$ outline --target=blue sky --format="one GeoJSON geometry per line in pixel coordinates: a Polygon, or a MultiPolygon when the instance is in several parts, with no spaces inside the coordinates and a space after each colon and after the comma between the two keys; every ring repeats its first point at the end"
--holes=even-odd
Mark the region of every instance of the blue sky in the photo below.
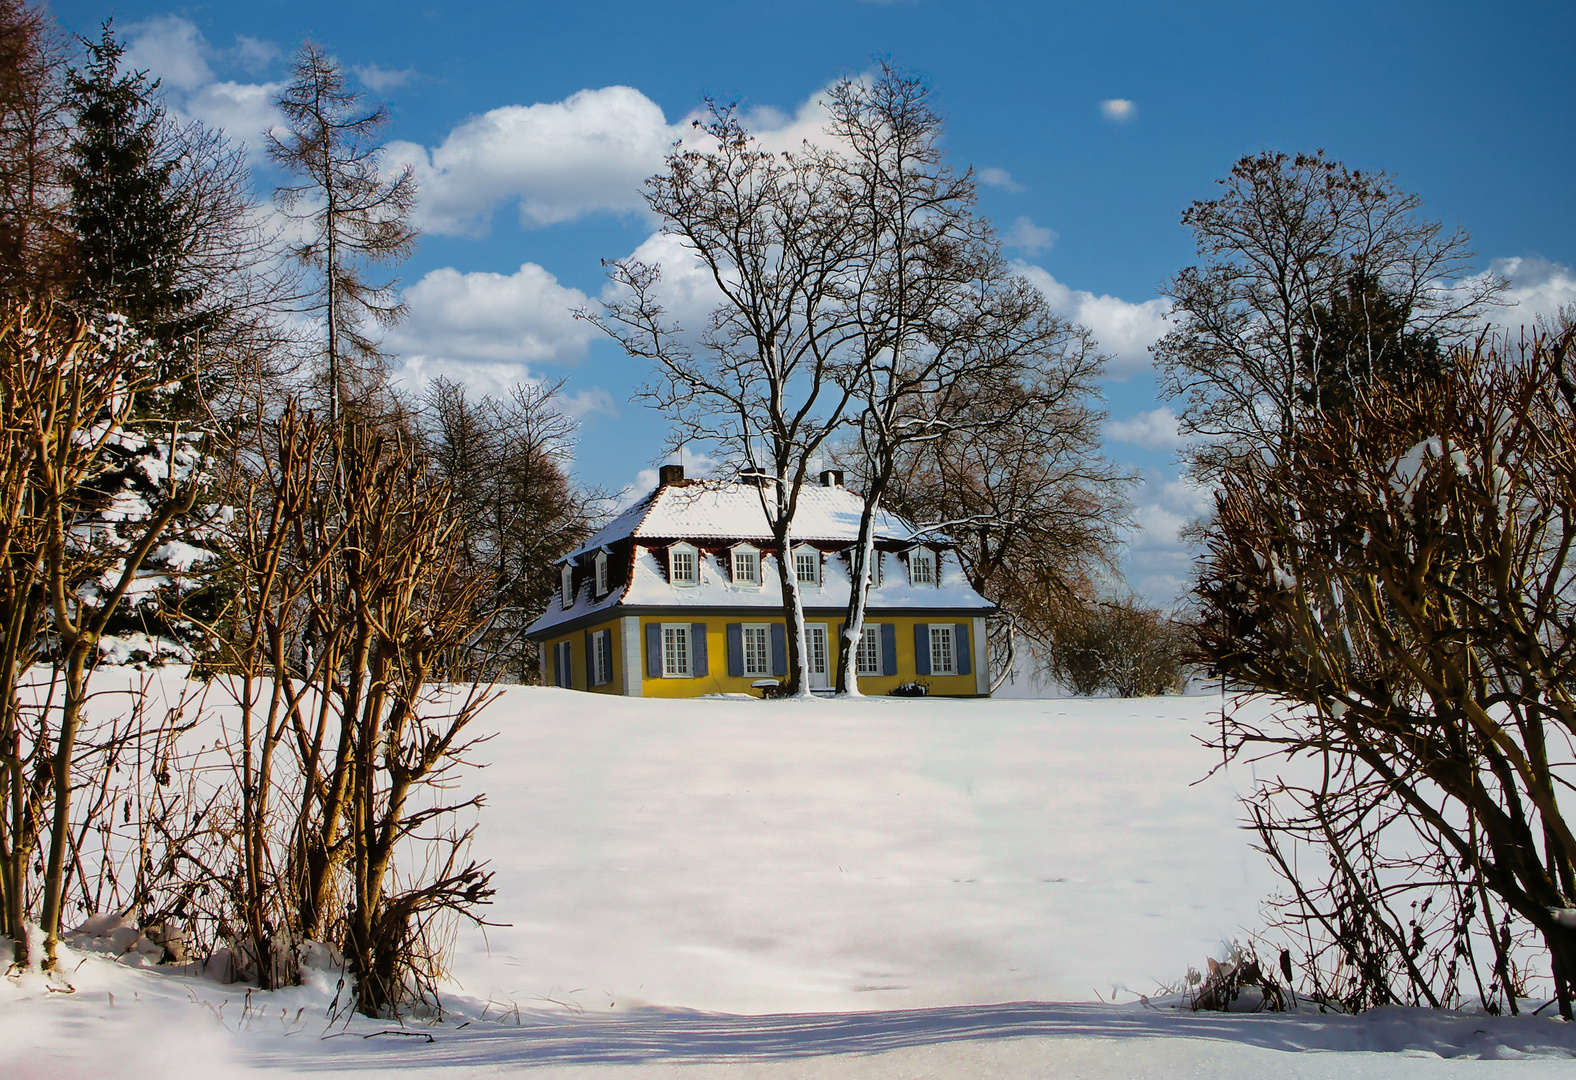
{"type": "Polygon", "coordinates": [[[137,62],[162,78],[171,107],[256,143],[290,53],[305,36],[325,44],[392,113],[391,146],[423,176],[423,249],[401,272],[413,317],[391,340],[413,381],[442,372],[493,390],[517,378],[566,378],[570,405],[583,421],[577,467],[586,480],[615,490],[644,481],[666,426],[629,397],[647,371],[566,317],[568,307],[594,300],[603,285],[601,260],[652,250],[653,221],[640,208],[638,185],[706,96],[740,101],[783,139],[814,130],[813,100],[826,84],[883,56],[932,80],[954,164],[980,169],[982,209],[996,221],[1012,255],[1062,312],[1087,323],[1115,358],[1107,384],[1109,456],[1144,473],[1127,568],[1133,586],[1163,604],[1184,590],[1189,555],[1174,531],[1206,498],[1177,475],[1174,440],[1144,352],[1164,323],[1157,287],[1194,254],[1178,215],[1246,152],[1321,149],[1357,168],[1388,171],[1424,199],[1430,216],[1468,228],[1482,264],[1512,278],[1513,322],[1576,300],[1576,98],[1569,79],[1576,6],[1566,3],[956,3],[937,0],[562,5],[475,3],[102,4],[72,0],[52,8],[65,29],[90,35],[111,14],[137,62]]]}

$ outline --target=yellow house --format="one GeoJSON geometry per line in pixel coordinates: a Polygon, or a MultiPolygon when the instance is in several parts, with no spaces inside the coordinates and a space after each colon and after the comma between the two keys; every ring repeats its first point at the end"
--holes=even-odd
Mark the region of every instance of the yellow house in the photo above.
{"type": "MultiPolygon", "coordinates": [[[[732,482],[684,479],[682,466],[664,466],[658,488],[560,561],[557,599],[527,632],[541,644],[544,683],[598,693],[666,698],[758,691],[788,675],[782,593],[762,500],[761,479],[732,482]]],[[[986,696],[990,690],[984,621],[995,609],[969,585],[953,543],[944,537],[917,537],[911,525],[888,513],[877,520],[875,561],[858,661],[860,692],[879,696],[916,683],[935,696],[986,696]]],[[[837,651],[849,594],[849,551],[857,539],[862,499],[842,486],[840,473],[828,469],[819,486],[803,488],[791,532],[794,573],[803,598],[811,689],[828,690],[836,683],[837,651]]]]}

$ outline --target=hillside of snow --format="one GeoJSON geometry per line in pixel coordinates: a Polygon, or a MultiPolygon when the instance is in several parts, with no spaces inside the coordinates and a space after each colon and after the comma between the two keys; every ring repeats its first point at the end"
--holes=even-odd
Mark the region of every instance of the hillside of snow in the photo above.
{"type": "Polygon", "coordinates": [[[333,973],[315,973],[309,985],[272,995],[68,952],[73,994],[48,993],[37,978],[0,981],[0,1074],[11,1077],[316,1075],[350,1069],[358,1075],[703,1076],[1317,1076],[1570,1075],[1576,1035],[1558,1021],[1385,1010],[1362,1017],[1197,1015],[1147,1007],[1138,1001],[1259,925],[1259,903],[1273,882],[1240,823],[1234,795],[1253,781],[1241,764],[1204,779],[1214,761],[1200,743],[1220,699],[1074,700],[642,701],[539,688],[511,688],[485,712],[487,767],[469,781],[488,794],[475,843],[497,874],[488,928],[462,928],[455,939],[448,1022],[392,1024],[325,1015],[337,991],[333,973]]]}

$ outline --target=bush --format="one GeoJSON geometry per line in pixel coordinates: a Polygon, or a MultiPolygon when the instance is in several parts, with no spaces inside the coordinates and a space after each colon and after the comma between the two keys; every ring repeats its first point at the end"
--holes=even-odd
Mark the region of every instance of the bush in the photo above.
{"type": "Polygon", "coordinates": [[[1121,697],[1148,696],[1180,692],[1185,684],[1184,652],[1188,641],[1180,624],[1160,611],[1142,606],[1135,596],[1113,601],[1097,601],[1076,607],[1061,619],[1053,645],[1051,672],[1080,695],[1108,694],[1121,697]]]}

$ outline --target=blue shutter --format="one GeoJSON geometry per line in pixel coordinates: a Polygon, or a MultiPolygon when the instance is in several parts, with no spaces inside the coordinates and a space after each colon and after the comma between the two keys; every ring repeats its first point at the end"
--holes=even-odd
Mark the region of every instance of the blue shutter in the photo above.
{"type": "Polygon", "coordinates": [[[880,624],[880,633],[882,664],[883,675],[897,675],[897,669],[895,624],[880,624]]]}
{"type": "Polygon", "coordinates": [[[663,674],[662,641],[662,629],[660,623],[648,623],[646,627],[647,671],[647,676],[651,678],[660,678],[663,674]]]}
{"type": "Polygon", "coordinates": [[[690,636],[692,653],[691,662],[691,674],[696,677],[702,677],[708,675],[707,637],[707,627],[705,623],[692,623],[690,636]]]}
{"type": "Polygon", "coordinates": [[[589,631],[585,631],[583,637],[587,689],[590,689],[598,684],[600,673],[595,664],[595,655],[593,641],[593,634],[589,631]]]}
{"type": "Polygon", "coordinates": [[[787,662],[786,633],[785,626],[781,624],[771,624],[771,669],[773,676],[780,677],[787,675],[787,662]]]}
{"type": "Polygon", "coordinates": [[[561,678],[559,673],[561,665],[561,651],[559,645],[555,643],[552,647],[552,654],[550,675],[551,685],[557,687],[561,686],[561,678]]]}
{"type": "Polygon", "coordinates": [[[915,662],[917,675],[931,675],[931,654],[928,624],[916,624],[914,628],[915,640],[915,662]]]}
{"type": "Polygon", "coordinates": [[[727,674],[732,677],[742,677],[744,673],[744,664],[742,640],[742,624],[736,623],[727,623],[725,629],[726,648],[727,658],[727,674]]]}
{"type": "Polygon", "coordinates": [[[972,661],[969,634],[969,624],[955,624],[955,634],[954,647],[956,655],[956,669],[959,675],[968,675],[972,673],[972,661]]]}

